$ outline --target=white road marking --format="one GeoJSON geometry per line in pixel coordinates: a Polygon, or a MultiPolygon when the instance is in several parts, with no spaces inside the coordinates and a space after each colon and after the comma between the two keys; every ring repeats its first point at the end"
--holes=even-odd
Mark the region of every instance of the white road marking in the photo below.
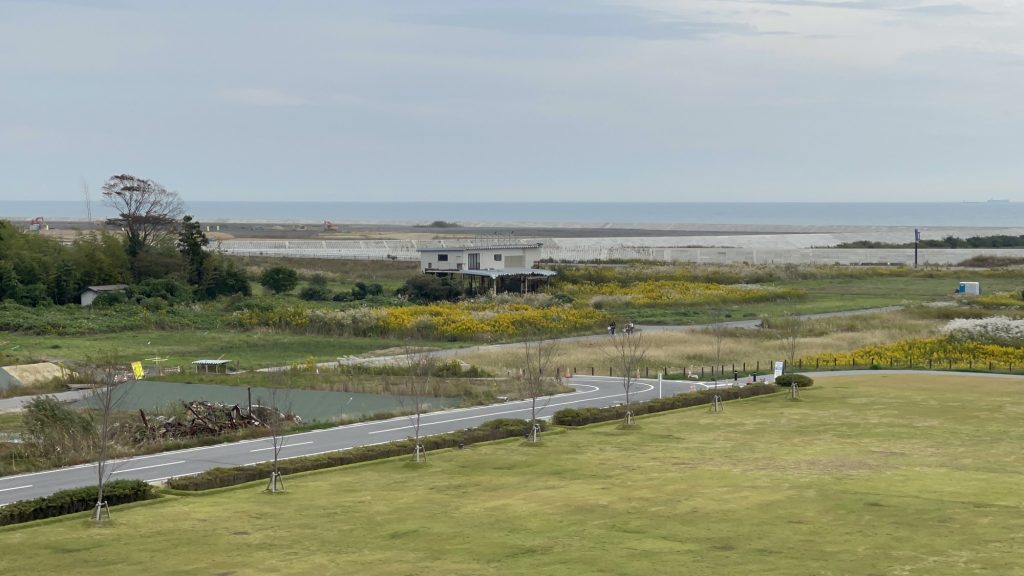
{"type": "Polygon", "coordinates": [[[159,467],[168,466],[184,463],[187,461],[183,460],[182,461],[178,461],[166,463],[147,466],[129,469],[119,470],[113,472],[112,474],[117,474],[147,469],[159,467]]]}
{"type": "Polygon", "coordinates": [[[22,485],[24,486],[19,486],[15,487],[7,488],[0,489],[0,493],[1,492],[16,490],[21,489],[30,488],[33,486],[31,485],[22,485]]]}
{"type": "MultiPolygon", "coordinates": [[[[306,442],[297,443],[291,444],[285,444],[279,448],[286,448],[304,445],[311,444],[314,442],[312,441],[308,441],[306,442]]],[[[268,450],[273,450],[275,446],[268,447],[250,450],[250,452],[256,452],[268,450]]]]}

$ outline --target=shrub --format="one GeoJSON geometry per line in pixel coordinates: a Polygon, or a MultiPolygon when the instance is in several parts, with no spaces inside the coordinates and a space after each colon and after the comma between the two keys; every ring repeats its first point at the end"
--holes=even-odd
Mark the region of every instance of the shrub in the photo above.
{"type": "Polygon", "coordinates": [[[294,289],[298,282],[298,273],[293,269],[282,266],[275,266],[265,270],[261,275],[259,281],[262,286],[275,294],[287,293],[294,289]]]}
{"type": "Polygon", "coordinates": [[[331,294],[329,290],[322,286],[311,285],[302,289],[299,294],[299,299],[310,301],[326,301],[331,299],[331,294]]]}
{"type": "MultiPolygon", "coordinates": [[[[294,458],[277,462],[279,471],[285,475],[399,456],[407,456],[413,454],[414,442],[411,438],[378,445],[360,447],[306,457],[294,458]]],[[[478,427],[444,434],[421,437],[420,444],[428,451],[462,446],[476,443],[526,435],[529,428],[528,421],[513,419],[497,419],[483,424],[478,427]]],[[[235,485],[269,478],[273,464],[267,461],[261,464],[231,468],[215,468],[193,476],[171,479],[167,481],[168,487],[179,490],[198,491],[235,485]]],[[[542,430],[546,424],[541,420],[542,430]]]]}
{"type": "Polygon", "coordinates": [[[792,373],[790,374],[783,374],[775,379],[775,384],[779,386],[790,386],[794,383],[796,383],[798,387],[809,387],[813,385],[813,379],[803,374],[792,373]]]}
{"type": "Polygon", "coordinates": [[[116,291],[100,293],[93,301],[92,305],[98,308],[103,307],[112,307],[117,305],[126,303],[128,300],[126,295],[122,292],[116,291]]]}
{"type": "MultiPolygon", "coordinates": [[[[86,511],[94,508],[97,498],[97,486],[90,486],[60,491],[49,496],[28,500],[17,501],[0,508],[0,526],[14,524],[86,511]]],[[[104,496],[106,502],[111,506],[155,498],[152,487],[142,480],[116,480],[105,483],[104,496]]]]}
{"type": "MultiPolygon", "coordinates": [[[[711,403],[716,392],[723,401],[774,393],[778,391],[774,386],[758,383],[739,388],[723,388],[716,391],[708,390],[676,395],[669,397],[631,404],[630,409],[634,416],[665,411],[711,403]]],[[[553,417],[553,423],[566,426],[581,426],[594,423],[625,419],[626,405],[620,405],[606,408],[570,408],[557,411],[553,417]]]]}
{"type": "Polygon", "coordinates": [[[397,294],[406,296],[413,303],[426,303],[444,301],[453,301],[462,296],[462,291],[447,278],[441,278],[431,275],[419,275],[408,279],[403,286],[398,289],[397,294]]]}
{"type": "Polygon", "coordinates": [[[146,298],[143,298],[139,303],[142,307],[151,312],[157,312],[167,309],[169,305],[167,301],[160,297],[150,297],[146,298]]]}
{"type": "Polygon", "coordinates": [[[960,318],[952,320],[943,327],[942,331],[955,341],[962,342],[970,341],[1007,346],[1019,346],[1024,345],[1024,319],[1016,319],[1003,316],[996,316],[987,318],[974,319],[960,318]]]}

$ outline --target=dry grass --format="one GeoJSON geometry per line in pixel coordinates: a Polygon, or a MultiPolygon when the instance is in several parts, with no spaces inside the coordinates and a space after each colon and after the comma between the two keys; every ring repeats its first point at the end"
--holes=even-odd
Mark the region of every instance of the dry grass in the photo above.
{"type": "MultiPolygon", "coordinates": [[[[767,368],[766,362],[784,358],[783,342],[774,331],[766,329],[737,329],[725,330],[719,361],[715,335],[707,330],[668,332],[642,332],[648,346],[647,363],[651,368],[667,367],[670,372],[679,372],[688,367],[708,366],[719,363],[729,366],[761,362],[762,370],[767,368]]],[[[803,334],[798,341],[797,355],[802,356],[825,352],[849,351],[863,346],[910,338],[936,335],[944,321],[922,318],[911,312],[891,312],[889,313],[810,320],[804,323],[803,334]]],[[[611,362],[611,348],[606,337],[562,341],[555,364],[563,369],[575,368],[582,373],[594,368],[597,373],[606,373],[611,362]]],[[[522,351],[516,347],[494,348],[482,347],[470,349],[459,355],[459,359],[498,374],[517,369],[521,362],[522,351]]]]}

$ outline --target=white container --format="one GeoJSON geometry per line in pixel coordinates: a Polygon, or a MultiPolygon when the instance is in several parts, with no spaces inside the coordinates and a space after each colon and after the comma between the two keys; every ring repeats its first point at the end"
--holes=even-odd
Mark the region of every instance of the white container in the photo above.
{"type": "Polygon", "coordinates": [[[956,293],[963,295],[971,295],[976,296],[980,295],[980,282],[960,282],[957,289],[956,293]]]}

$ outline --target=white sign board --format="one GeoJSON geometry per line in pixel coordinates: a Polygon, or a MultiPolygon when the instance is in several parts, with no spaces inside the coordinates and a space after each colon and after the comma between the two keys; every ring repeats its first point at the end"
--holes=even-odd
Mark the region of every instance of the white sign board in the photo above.
{"type": "Polygon", "coordinates": [[[774,361],[774,373],[772,377],[777,378],[783,374],[784,366],[784,361],[774,361]]]}

